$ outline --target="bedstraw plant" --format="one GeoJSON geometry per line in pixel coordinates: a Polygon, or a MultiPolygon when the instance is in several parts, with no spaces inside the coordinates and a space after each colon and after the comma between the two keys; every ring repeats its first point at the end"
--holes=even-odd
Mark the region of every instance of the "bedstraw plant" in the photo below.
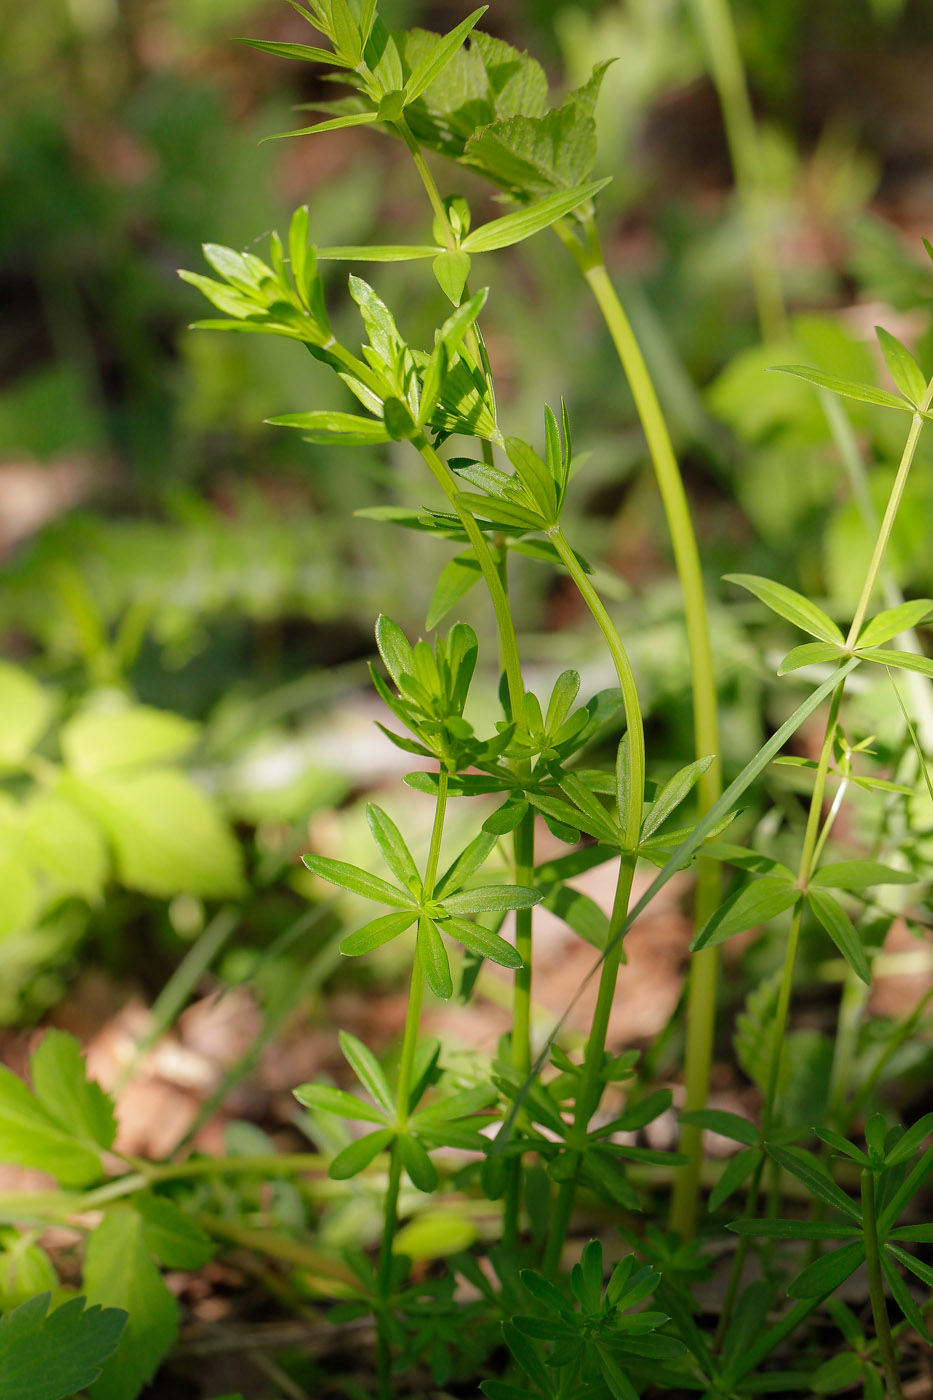
{"type": "MultiPolygon", "coordinates": [[[[245,41],[280,57],[322,66],[347,89],[293,140],[366,124],[404,143],[425,188],[423,244],[316,247],[306,208],[294,211],[286,239],[272,233],[267,256],[206,244],[207,273],[181,272],[217,311],[198,329],[284,337],[304,345],[356,401],[340,409],[297,406],[270,421],[323,450],[388,448],[421,461],[428,503],[372,504],[362,515],[437,541],[440,579],[426,603],[426,640],[379,616],[372,682],[387,711],[383,734],[414,761],[405,783],[433,806],[426,851],[375,804],[366,813],[379,873],[314,850],[302,857],[315,877],[373,907],[341,937],[340,952],[357,959],[397,939],[410,958],[408,1008],[398,1056],[384,1066],[359,1038],[339,1037],[356,1092],[318,1081],[294,1090],[323,1153],[112,1165],[112,1105],[84,1077],[72,1042],[56,1033],[36,1052],[32,1094],[10,1076],[0,1081],[0,1126],[11,1160],[56,1172],[64,1190],[35,1208],[40,1219],[97,1213],[84,1260],[89,1310],[31,1301],[3,1322],[0,1367],[58,1327],[73,1342],[75,1367],[41,1394],[55,1400],[80,1383],[105,1400],[133,1400],[174,1335],[175,1306],[153,1263],[196,1268],[220,1240],[285,1259],[341,1323],[368,1318],[375,1331],[372,1389],[383,1400],[458,1384],[498,1399],[629,1400],[641,1394],[835,1393],[860,1383],[867,1398],[903,1395],[904,1341],[928,1343],[931,1226],[917,1216],[933,1169],[933,1114],[906,1126],[873,1109],[883,1069],[918,1024],[922,1004],[862,1073],[852,1053],[859,1007],[893,911],[921,907],[929,889],[922,844],[888,839],[896,814],[933,787],[908,701],[896,781],[871,764],[872,741],[846,707],[853,678],[933,677],[915,632],[933,612],[930,598],[874,605],[921,436],[933,415],[933,383],[898,339],[879,329],[879,344],[897,393],[792,362],[776,347],[773,366],[833,400],[833,435],[845,442],[847,401],[901,416],[904,446],[862,585],[843,622],[783,582],[741,572],[726,577],[724,597],[747,596],[803,635],[778,668],[797,703],[723,789],[714,661],[699,553],[683,484],[654,385],[603,260],[597,224],[595,109],[607,63],[555,106],[537,62],[478,29],[480,9],[446,35],[388,29],[374,0],[290,0],[313,32],[312,44],[245,41]],[[566,510],[579,461],[569,407],[542,405],[540,437],[530,443],[506,431],[483,329],[489,290],[473,287],[486,255],[551,231],[575,261],[605,318],[645,432],[684,598],[696,754],[679,770],[647,750],[638,676],[566,510]],[[629,929],[675,874],[690,870],[695,920],[681,1069],[664,1079],[656,1053],[613,1052],[608,1028],[629,929]],[[332,1181],[380,1193],[383,1225],[377,1251],[331,1250],[246,1228],[210,1209],[196,1183],[237,1174],[285,1178],[325,1164],[332,1181]],[[528,686],[509,593],[512,557],[569,579],[603,639],[618,684],[587,697],[570,667],[541,695],[528,686]],[[717,948],[764,924],[781,964],[753,990],[736,1024],[736,1056],[761,1095],[760,1122],[706,1104],[717,1015],[717,948]],[[843,991],[828,1105],[815,1117],[788,1061],[800,947],[838,953],[843,991]],[[471,997],[486,960],[511,973],[511,1027],[492,1061],[458,1059],[421,1031],[424,998],[471,997]],[[553,912],[594,950],[591,970],[546,1038],[532,1033],[536,909],[553,912]],[[429,346],[416,345],[362,269],[403,260],[424,261],[450,305],[429,346]],[[792,773],[806,808],[796,857],[745,818],[762,777],[792,773]],[[416,1201],[446,1190],[482,1203],[494,1238],[454,1253],[416,1201]],[[333,263],[348,264],[361,344],[336,336],[327,307],[333,263]],[[841,845],[839,814],[854,792],[879,805],[875,847],[841,845]],[[483,224],[446,177],[459,168],[490,182],[509,208],[483,224]],[[107,1267],[132,1250],[138,1284],[123,1340],[107,1267]],[[480,583],[489,597],[495,642],[450,616],[480,583]],[[577,876],[614,862],[614,897],[606,910],[573,886],[577,876]],[[496,669],[500,718],[477,727],[469,692],[496,669]],[[562,1032],[588,983],[596,982],[593,1015],[581,1050],[562,1032]],[[474,834],[454,853],[446,835],[452,804],[473,812],[474,834]],[[783,752],[803,725],[823,724],[816,758],[783,752]],[[605,1237],[575,1245],[594,1217],[621,1226],[625,1248],[605,1237]],[[729,1255],[715,1312],[700,1289],[724,1249],[729,1255]],[[864,1267],[865,1281],[860,1316],[833,1294],[864,1267]],[[736,1147],[721,1171],[701,1154],[705,1131],[736,1147]],[[420,1257],[448,1257],[443,1269],[413,1269],[417,1231],[430,1238],[420,1257]],[[680,1142],[663,1128],[675,1096],[683,1085],[680,1142]],[[535,844],[540,822],[565,849],[545,858],[535,844]],[[637,866],[657,871],[634,898],[637,866]]],[[[738,163],[747,171],[751,118],[733,52],[717,75],[738,163]]],[[[765,329],[785,321],[773,268],[757,249],[754,279],[765,329]]],[[[727,7],[698,5],[701,22],[721,35],[727,7]]],[[[31,1272],[55,1289],[41,1250],[31,1272]]]]}

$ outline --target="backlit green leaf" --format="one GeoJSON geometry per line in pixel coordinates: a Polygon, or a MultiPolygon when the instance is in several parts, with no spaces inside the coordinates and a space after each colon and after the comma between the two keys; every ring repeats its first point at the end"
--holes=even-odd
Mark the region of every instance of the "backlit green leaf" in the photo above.
{"type": "Polygon", "coordinates": [[[461,247],[472,254],[491,251],[513,245],[541,231],[592,198],[610,182],[607,178],[563,190],[482,226],[472,232],[463,240],[461,247]]]}
{"type": "Polygon", "coordinates": [[[107,1151],[112,1146],[116,1135],[116,1125],[113,1102],[98,1084],[88,1079],[85,1060],[78,1041],[74,1036],[54,1028],[47,1031],[30,1060],[30,1076],[35,1094],[44,1108],[51,1114],[77,1139],[93,1143],[107,1151]]]}
{"type": "Polygon", "coordinates": [[[308,441],[323,445],[370,445],[390,441],[390,436],[384,423],[379,420],[343,412],[324,410],[316,410],[311,412],[278,416],[265,421],[272,425],[296,428],[306,433],[308,441]]]}
{"type": "Polygon", "coordinates": [[[342,862],[308,853],[301,858],[305,866],[315,874],[335,885],[367,899],[401,909],[416,908],[416,902],[411,895],[355,866],[342,862]]]}
{"type": "Polygon", "coordinates": [[[416,910],[409,912],[402,912],[380,916],[343,938],[340,944],[340,952],[346,956],[358,956],[368,953],[390,941],[404,932],[411,926],[417,916],[416,910]]]}
{"type": "Polygon", "coordinates": [[[816,642],[801,645],[792,649],[782,660],[777,672],[780,677],[806,666],[833,661],[837,662],[846,655],[843,648],[832,643],[816,642]]]}
{"type": "Polygon", "coordinates": [[[827,643],[844,644],[844,637],[838,626],[818,607],[802,595],[784,585],[763,577],[744,574],[729,574],[724,576],[725,581],[734,583],[750,591],[772,610],[796,626],[827,643]]]}
{"type": "Polygon", "coordinates": [[[789,366],[772,366],[775,370],[806,380],[820,387],[850,398],[885,407],[889,407],[912,412],[912,405],[904,399],[876,387],[836,377],[806,366],[789,366]]]}
{"type": "Polygon", "coordinates": [[[0,729],[0,768],[16,767],[40,739],[48,723],[54,703],[52,693],[41,685],[26,671],[7,662],[0,662],[0,713],[4,717],[0,729]]]}
{"type": "Polygon", "coordinates": [[[865,623],[858,637],[857,643],[858,647],[872,647],[880,645],[904,632],[910,631],[923,621],[933,609],[933,599],[917,599],[883,611],[865,623]]]}
{"type": "Polygon", "coordinates": [[[916,407],[920,405],[926,392],[926,380],[916,360],[899,340],[879,325],[875,329],[887,367],[895,384],[908,401],[916,407]]]}
{"type": "Polygon", "coordinates": [[[933,661],[925,657],[902,651],[879,648],[868,650],[862,650],[860,646],[856,653],[861,659],[883,665],[914,672],[933,678],[933,661]]]}
{"type": "Polygon", "coordinates": [[[405,93],[406,103],[414,102],[447,68],[471,31],[489,7],[485,5],[477,9],[446,35],[440,39],[423,60],[412,71],[405,85],[405,93]]]}

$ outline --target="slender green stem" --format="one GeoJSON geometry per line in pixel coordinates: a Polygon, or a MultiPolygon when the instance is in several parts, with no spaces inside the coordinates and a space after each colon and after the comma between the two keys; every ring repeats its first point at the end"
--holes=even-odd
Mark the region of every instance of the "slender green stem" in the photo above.
{"type": "Polygon", "coordinates": [[[457,500],[457,485],[452,479],[449,469],[422,433],[412,440],[451,503],[461,522],[476,556],[490,595],[497,623],[501,655],[508,683],[513,715],[518,719],[522,714],[524,691],[517,641],[508,600],[500,575],[488,543],[471,514],[463,509],[457,500]]]}
{"type": "MultiPolygon", "coordinates": [[[[587,223],[585,242],[579,240],[565,221],[559,221],[554,228],[584,274],[606,323],[632,391],[649,450],[666,518],[683,600],[690,660],[695,752],[699,756],[713,755],[715,759],[696,785],[700,818],[716,803],[722,791],[717,690],[700,556],[687,499],[667,425],[640,347],[607,272],[595,223],[587,223]]],[[[715,1025],[719,949],[707,948],[692,956],[687,1001],[685,1061],[685,1109],[703,1109],[708,1095],[715,1025]]],[[[684,1126],[679,1143],[690,1163],[679,1172],[672,1200],[671,1225],[686,1238],[695,1233],[703,1139],[699,1129],[684,1126]]],[[[696,928],[702,927],[714,913],[721,896],[721,869],[717,861],[698,859],[694,909],[696,928]]]]}
{"type": "Polygon", "coordinates": [[[761,335],[764,340],[779,340],[786,332],[786,314],[780,277],[767,210],[767,192],[763,181],[760,145],[737,37],[728,0],[692,0],[708,52],[711,71],[720,101],[725,129],[746,229],[749,263],[761,335]]]}
{"type": "Polygon", "coordinates": [[[870,1297],[880,1360],[885,1377],[888,1400],[904,1400],[898,1371],[897,1359],[887,1310],[876,1215],[875,1188],[874,1174],[866,1168],[861,1175],[861,1197],[864,1238],[870,1297]]]}

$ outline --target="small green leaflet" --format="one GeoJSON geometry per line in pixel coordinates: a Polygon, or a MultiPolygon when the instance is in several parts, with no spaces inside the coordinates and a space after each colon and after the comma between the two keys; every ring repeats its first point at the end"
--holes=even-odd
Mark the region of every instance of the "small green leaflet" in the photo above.
{"type": "Polygon", "coordinates": [[[870,650],[857,650],[856,654],[860,659],[889,667],[911,671],[933,678],[933,660],[911,653],[877,647],[870,650]]]}
{"type": "Polygon", "coordinates": [[[801,891],[796,885],[779,876],[765,876],[746,885],[730,896],[695,937],[690,946],[694,952],[706,947],[713,947],[774,917],[797,903],[801,897],[801,891]]]}
{"type": "Polygon", "coordinates": [[[839,627],[818,607],[802,595],[784,585],[763,577],[744,574],[729,574],[724,576],[725,581],[734,583],[750,591],[772,610],[799,628],[818,638],[822,642],[843,646],[845,640],[839,627]]]}
{"type": "Polygon", "coordinates": [[[780,676],[790,673],[803,667],[843,659],[846,654],[841,646],[826,642],[816,642],[801,645],[792,649],[783,659],[776,673],[780,676]]]}
{"type": "Polygon", "coordinates": [[[415,101],[440,75],[449,65],[469,34],[489,7],[484,5],[474,11],[438,42],[425,58],[410,74],[404,89],[406,105],[415,101]]]}
{"type": "Polygon", "coordinates": [[[916,360],[899,340],[881,327],[874,327],[889,372],[898,389],[914,407],[919,407],[925,395],[927,386],[925,378],[916,360]]]}
{"type": "Polygon", "coordinates": [[[463,250],[471,254],[492,251],[516,244],[546,228],[592,198],[611,181],[609,176],[600,180],[575,186],[568,190],[563,190],[484,225],[467,235],[460,245],[463,250]]]}
{"type": "Polygon", "coordinates": [[[49,1313],[50,1293],[44,1292],[30,1299],[0,1319],[0,1394],[4,1400],[62,1400],[88,1388],[99,1378],[102,1366],[115,1351],[126,1323],[126,1312],[116,1308],[86,1307],[84,1297],[72,1298],[49,1313]]]}
{"type": "Polygon", "coordinates": [[[856,645],[860,648],[880,646],[892,638],[911,630],[924,620],[933,609],[933,599],[919,599],[904,603],[884,611],[865,623],[858,637],[856,645]]]}
{"type": "Polygon", "coordinates": [[[822,867],[809,880],[810,888],[816,887],[849,890],[861,890],[881,884],[911,884],[915,879],[910,873],[892,868],[868,859],[858,859],[838,862],[822,867]]]}
{"type": "Polygon", "coordinates": [[[871,984],[871,969],[859,934],[839,902],[825,891],[811,885],[807,895],[808,905],[856,975],[866,986],[871,984]]]}

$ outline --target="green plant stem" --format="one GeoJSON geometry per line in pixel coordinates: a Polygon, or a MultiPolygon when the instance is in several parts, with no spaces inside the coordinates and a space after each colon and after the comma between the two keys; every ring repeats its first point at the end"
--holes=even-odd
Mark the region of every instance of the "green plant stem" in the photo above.
{"type": "Polygon", "coordinates": [[[557,1277],[572,1217],[588,1125],[599,1102],[602,1085],[601,1073],[609,1023],[619,969],[623,958],[623,940],[614,938],[627,914],[635,868],[634,858],[625,854],[621,859],[608,935],[609,949],[602,967],[596,1005],[584,1054],[584,1063],[575,1101],[574,1132],[582,1141],[576,1153],[572,1173],[561,1183],[548,1236],[543,1267],[545,1276],[552,1280],[557,1277]]]}
{"type": "MultiPolygon", "coordinates": [[[[596,225],[590,219],[582,244],[566,221],[559,221],[554,229],[579,266],[600,308],[631,389],[649,450],[665,514],[682,594],[690,660],[695,752],[698,757],[712,755],[715,759],[696,785],[698,810],[701,819],[722,794],[722,780],[717,693],[704,585],[698,547],[682,479],[665,419],[640,347],[606,269],[596,225]]],[[[685,1108],[692,1111],[705,1107],[709,1087],[715,1026],[719,949],[710,947],[692,955],[687,999],[685,1061],[685,1108]]],[[[679,1143],[690,1163],[680,1170],[672,1199],[671,1226],[687,1239],[695,1233],[703,1136],[698,1128],[683,1126],[679,1143]]],[[[696,928],[702,928],[715,911],[721,898],[721,868],[717,862],[698,858],[694,913],[696,928]]]]}
{"type": "Polygon", "coordinates": [[[710,67],[719,98],[740,203],[745,223],[749,262],[760,332],[763,340],[778,340],[786,334],[786,314],[781,283],[767,211],[759,138],[749,96],[741,54],[728,0],[692,0],[708,52],[710,67]]]}
{"type": "MultiPolygon", "coordinates": [[[[397,1126],[403,1131],[409,1116],[413,1076],[424,987],[424,976],[417,948],[412,968],[408,1006],[400,1059],[397,1094],[397,1126]]],[[[389,1173],[384,1210],[384,1220],[377,1272],[378,1289],[383,1308],[387,1308],[392,1282],[394,1241],[398,1225],[398,1206],[403,1162],[397,1139],[391,1146],[389,1173]]],[[[446,768],[439,769],[438,788],[431,839],[423,883],[423,897],[427,902],[432,897],[437,873],[447,802],[449,777],[446,768]]],[[[391,1363],[391,1348],[382,1316],[379,1317],[377,1339],[377,1366],[380,1400],[392,1400],[391,1363]]]]}
{"type": "Polygon", "coordinates": [[[875,1188],[874,1174],[866,1168],[861,1175],[861,1197],[864,1238],[870,1297],[880,1360],[885,1377],[888,1400],[903,1400],[903,1393],[899,1378],[896,1354],[887,1310],[876,1215],[875,1188]]]}

